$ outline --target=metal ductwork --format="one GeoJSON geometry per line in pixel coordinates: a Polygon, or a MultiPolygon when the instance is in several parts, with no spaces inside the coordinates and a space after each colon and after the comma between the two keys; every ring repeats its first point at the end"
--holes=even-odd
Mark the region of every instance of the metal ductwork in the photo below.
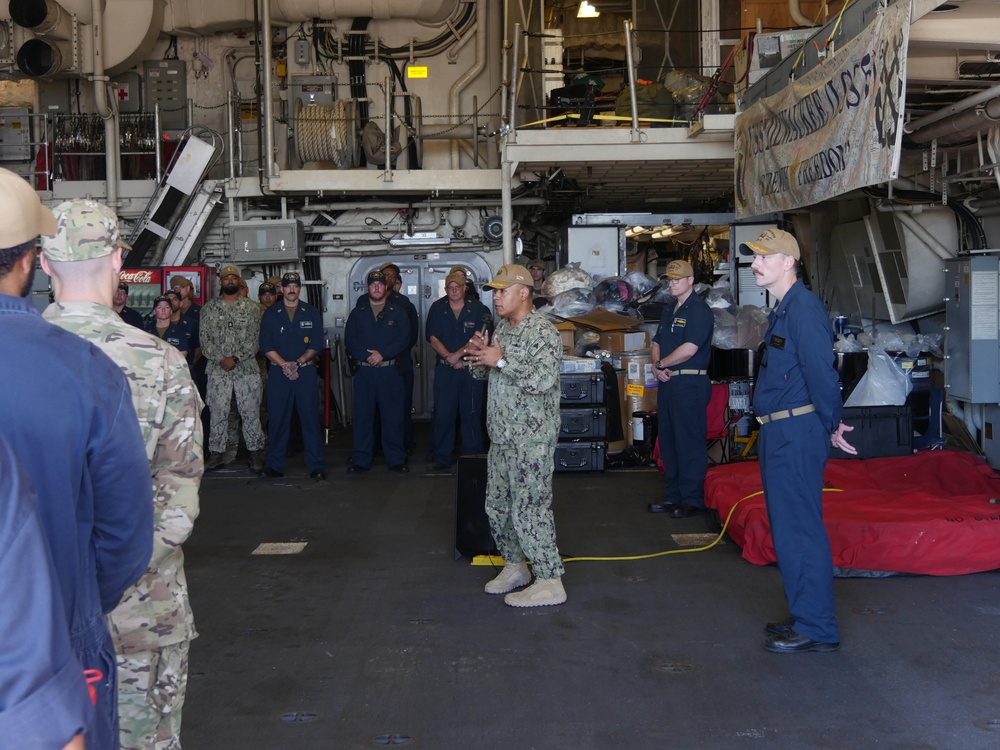
{"type": "Polygon", "coordinates": [[[11,0],[8,8],[13,23],[31,32],[36,37],[25,42],[17,49],[15,60],[17,67],[24,75],[34,78],[51,76],[64,71],[80,71],[80,39],[79,26],[75,16],[54,0],[11,0]]]}
{"type": "Polygon", "coordinates": [[[32,78],[48,77],[68,69],[75,68],[72,42],[67,41],[33,39],[24,43],[18,50],[16,56],[16,64],[19,70],[25,75],[32,78]]]}
{"type": "Polygon", "coordinates": [[[11,0],[9,7],[10,16],[15,24],[31,31],[37,36],[49,36],[55,39],[71,40],[76,32],[74,16],[53,0],[11,0]]]}
{"type": "Polygon", "coordinates": [[[882,205],[860,220],[836,225],[830,233],[831,255],[831,279],[834,292],[831,307],[845,314],[891,321],[895,324],[943,311],[945,292],[944,255],[954,257],[959,244],[958,231],[953,211],[939,206],[922,208],[919,220],[909,212],[917,213],[914,207],[882,205]]]}

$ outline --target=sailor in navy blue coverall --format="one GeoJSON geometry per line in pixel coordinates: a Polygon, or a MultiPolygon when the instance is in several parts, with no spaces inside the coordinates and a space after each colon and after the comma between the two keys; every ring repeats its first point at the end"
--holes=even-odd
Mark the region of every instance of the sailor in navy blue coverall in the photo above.
{"type": "Polygon", "coordinates": [[[5,656],[0,666],[0,737],[4,737],[4,745],[22,750],[52,750],[65,747],[75,736],[82,742],[83,732],[93,719],[94,709],[88,694],[84,669],[71,650],[69,628],[63,607],[61,594],[46,540],[36,513],[34,491],[27,476],[7,442],[0,436],[0,553],[0,631],[3,635],[5,656]]]}
{"type": "Polygon", "coordinates": [[[388,300],[402,307],[406,314],[410,325],[410,337],[407,350],[400,357],[401,370],[404,382],[403,389],[404,447],[408,455],[413,449],[412,415],[413,407],[414,367],[412,352],[419,339],[419,317],[415,306],[401,290],[397,290],[397,286],[401,286],[400,269],[393,262],[382,263],[379,270],[383,272],[387,289],[386,295],[388,300]]]}
{"type": "Polygon", "coordinates": [[[648,504],[649,512],[670,512],[674,517],[681,518],[705,512],[704,481],[707,468],[707,406],[711,397],[711,383],[706,370],[710,360],[714,318],[710,308],[693,290],[694,281],[692,265],[682,259],[668,263],[665,273],[676,304],[663,313],[651,347],[653,373],[659,382],[657,397],[659,446],[666,477],[664,502],[648,504]]]}
{"type": "Polygon", "coordinates": [[[780,301],[771,313],[753,399],[754,412],[760,424],[759,455],[764,494],[772,538],[790,612],[786,620],[767,623],[765,649],[778,653],[837,650],[840,639],[834,604],[832,556],[822,514],[823,471],[832,445],[853,454],[857,452],[842,436],[849,428],[840,423],[842,404],[834,365],[832,328],[821,302],[798,278],[799,245],[793,236],[781,230],[768,229],[754,242],[742,243],[740,253],[756,255],[752,265],[756,285],[765,288],[780,301]]]}
{"type": "Polygon", "coordinates": [[[325,479],[325,456],[319,421],[319,405],[317,355],[324,347],[322,318],[319,310],[300,299],[301,283],[298,273],[286,273],[282,279],[283,298],[266,310],[261,320],[260,337],[260,350],[270,362],[267,379],[268,446],[265,455],[263,475],[274,477],[283,475],[293,410],[297,412],[302,428],[305,461],[311,477],[317,479],[325,479]]]}
{"type": "MultiPolygon", "coordinates": [[[[84,668],[99,670],[103,676],[93,684],[96,701],[94,719],[85,732],[87,748],[119,747],[117,673],[114,646],[104,617],[115,608],[126,589],[143,576],[153,550],[153,499],[148,460],[126,378],[116,364],[92,344],[43,320],[28,298],[36,261],[35,242],[38,234],[55,235],[58,227],[50,210],[40,205],[36,192],[19,176],[0,168],[0,250],[10,267],[0,269],[0,387],[0,435],[16,450],[36,494],[37,515],[50,550],[58,586],[59,601],[69,625],[72,651],[84,668]]],[[[4,661],[11,662],[40,644],[16,644],[4,633],[4,661]]],[[[19,737],[2,734],[1,747],[28,747],[19,737]]],[[[4,600],[0,607],[17,607],[16,603],[4,600]]],[[[0,474],[0,482],[13,481],[7,474],[0,474]]]]}
{"type": "Polygon", "coordinates": [[[484,383],[473,378],[463,359],[465,346],[478,330],[491,336],[494,328],[492,316],[486,306],[477,301],[466,299],[466,279],[462,273],[450,273],[446,278],[446,296],[431,306],[426,327],[427,340],[437,355],[437,362],[434,372],[434,407],[432,425],[432,470],[444,470],[451,467],[455,438],[456,416],[461,424],[462,455],[480,454],[484,451],[483,432],[484,383]]]}
{"type": "Polygon", "coordinates": [[[399,359],[409,350],[411,334],[409,318],[401,305],[388,299],[385,275],[380,271],[371,271],[367,277],[368,294],[362,297],[348,318],[345,334],[345,345],[348,354],[357,365],[353,378],[354,410],[354,445],[349,473],[363,472],[371,468],[374,443],[373,425],[376,405],[380,413],[383,452],[390,470],[399,473],[408,473],[404,440],[404,383],[399,359]]]}

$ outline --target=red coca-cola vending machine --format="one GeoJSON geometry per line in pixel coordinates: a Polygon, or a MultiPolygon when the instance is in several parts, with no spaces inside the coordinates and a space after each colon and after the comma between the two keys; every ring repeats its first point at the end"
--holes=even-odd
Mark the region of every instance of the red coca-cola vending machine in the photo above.
{"type": "Polygon", "coordinates": [[[176,276],[182,276],[188,279],[193,285],[193,301],[202,306],[209,299],[216,295],[215,285],[217,281],[215,269],[202,266],[163,266],[162,271],[162,291],[169,289],[172,281],[176,276]]]}
{"type": "Polygon", "coordinates": [[[133,269],[123,269],[120,274],[120,280],[129,286],[129,292],[127,305],[140,313],[144,320],[148,321],[152,315],[153,303],[156,298],[162,294],[162,271],[158,268],[137,268],[133,269]]]}

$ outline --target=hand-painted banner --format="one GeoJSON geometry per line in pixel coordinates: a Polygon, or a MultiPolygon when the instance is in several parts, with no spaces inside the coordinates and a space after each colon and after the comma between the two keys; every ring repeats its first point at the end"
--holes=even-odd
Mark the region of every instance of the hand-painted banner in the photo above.
{"type": "Polygon", "coordinates": [[[906,0],[879,12],[871,25],[848,45],[798,80],[791,81],[780,93],[758,101],[736,117],[735,137],[736,157],[736,217],[754,216],[814,204],[857,188],[885,182],[897,176],[899,166],[911,3],[906,0]]]}

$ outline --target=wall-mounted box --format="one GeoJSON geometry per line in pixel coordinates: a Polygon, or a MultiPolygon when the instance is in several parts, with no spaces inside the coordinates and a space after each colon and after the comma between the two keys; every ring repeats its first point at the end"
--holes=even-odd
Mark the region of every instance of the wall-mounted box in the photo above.
{"type": "Polygon", "coordinates": [[[144,84],[143,91],[146,111],[152,112],[155,105],[159,105],[161,127],[165,130],[182,130],[187,127],[187,114],[186,63],[180,60],[157,60],[144,62],[144,84]]]}
{"type": "Polygon", "coordinates": [[[0,162],[28,162],[31,157],[31,129],[28,110],[24,108],[5,108],[0,110],[0,162]]]}
{"type": "Polygon", "coordinates": [[[238,222],[231,222],[231,259],[237,263],[280,262],[297,262],[302,260],[304,248],[304,231],[302,223],[296,219],[287,220],[269,220],[238,222]]]}

